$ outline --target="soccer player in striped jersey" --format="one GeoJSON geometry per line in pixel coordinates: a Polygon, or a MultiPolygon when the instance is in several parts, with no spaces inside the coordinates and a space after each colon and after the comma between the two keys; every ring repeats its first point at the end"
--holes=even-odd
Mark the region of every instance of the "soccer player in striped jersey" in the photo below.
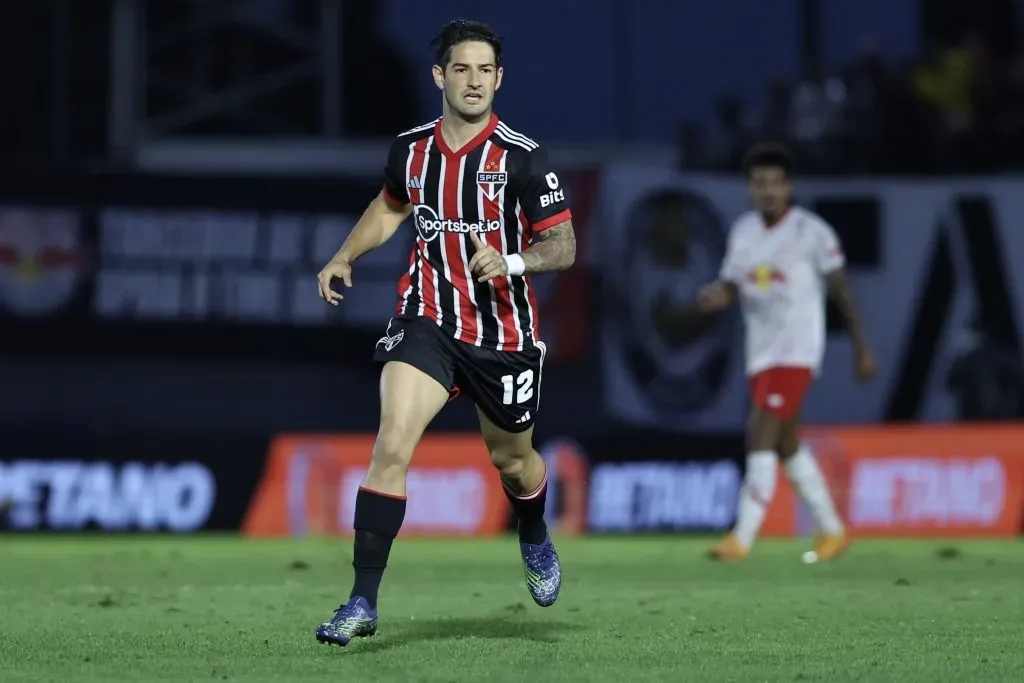
{"type": "Polygon", "coordinates": [[[354,584],[348,600],[316,633],[318,641],[341,645],[376,632],[378,590],[391,548],[403,522],[406,505],[406,475],[415,446],[435,416],[454,395],[465,394],[475,402],[484,441],[517,517],[520,550],[530,595],[539,606],[552,606],[560,592],[561,568],[544,521],[547,471],[531,440],[538,409],[545,348],[539,337],[536,299],[528,276],[570,268],[575,258],[575,239],[566,194],[541,145],[502,122],[492,111],[493,98],[502,83],[501,42],[488,26],[471,21],[449,22],[432,44],[437,53],[432,78],[443,95],[441,118],[398,135],[389,150],[381,193],[373,200],[343,245],[318,276],[321,297],[335,306],[344,296],[331,285],[336,280],[351,288],[353,262],[390,238],[410,215],[416,238],[408,269],[399,282],[397,308],[375,350],[375,359],[382,364],[380,426],[369,469],[357,496],[354,523],[354,584]]]}

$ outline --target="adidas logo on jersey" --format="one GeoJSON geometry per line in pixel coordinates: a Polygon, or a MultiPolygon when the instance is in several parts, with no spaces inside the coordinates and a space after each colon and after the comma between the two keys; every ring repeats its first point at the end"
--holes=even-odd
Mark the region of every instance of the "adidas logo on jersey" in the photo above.
{"type": "Polygon", "coordinates": [[[531,417],[530,411],[527,411],[523,416],[516,420],[516,424],[523,424],[529,421],[531,417]]]}
{"type": "Polygon", "coordinates": [[[422,190],[422,184],[419,177],[413,176],[407,184],[407,188],[409,189],[422,190]]]}

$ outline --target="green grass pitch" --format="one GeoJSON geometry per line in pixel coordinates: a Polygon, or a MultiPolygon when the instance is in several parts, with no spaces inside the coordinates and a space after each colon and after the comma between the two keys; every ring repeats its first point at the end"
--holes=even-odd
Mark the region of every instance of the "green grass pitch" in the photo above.
{"type": "Polygon", "coordinates": [[[802,565],[803,542],[763,542],[745,565],[715,565],[702,557],[708,540],[676,537],[560,540],[564,579],[561,600],[551,609],[536,608],[526,592],[514,539],[491,541],[398,541],[382,589],[380,631],[343,649],[317,644],[313,631],[337,604],[351,582],[350,543],[346,539],[259,542],[220,537],[0,537],[0,682],[235,681],[553,682],[897,681],[989,683],[1024,680],[1024,545],[1020,542],[860,542],[835,564],[802,565]]]}

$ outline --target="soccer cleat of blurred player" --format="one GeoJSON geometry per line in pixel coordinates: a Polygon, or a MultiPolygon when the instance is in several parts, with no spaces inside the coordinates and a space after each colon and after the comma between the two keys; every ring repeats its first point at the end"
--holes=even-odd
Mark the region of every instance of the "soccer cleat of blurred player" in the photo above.
{"type": "Polygon", "coordinates": [[[441,118],[400,134],[392,144],[385,167],[383,192],[371,203],[343,245],[318,276],[320,296],[336,306],[344,296],[331,287],[336,279],[347,289],[352,286],[352,265],[360,256],[385,243],[411,214],[415,239],[408,270],[398,284],[398,304],[373,356],[383,366],[380,384],[381,419],[370,467],[357,496],[354,519],[354,583],[347,603],[317,630],[318,641],[342,645],[376,631],[378,590],[393,541],[402,526],[406,508],[406,475],[415,447],[432,420],[452,396],[462,393],[475,401],[483,439],[517,517],[521,556],[528,589],[536,604],[549,607],[557,599],[561,584],[561,566],[544,521],[547,481],[545,464],[533,447],[532,432],[538,412],[545,347],[538,335],[536,302],[529,275],[568,269],[575,259],[575,238],[565,191],[542,146],[506,124],[492,112],[493,99],[502,82],[501,43],[490,28],[477,22],[458,21],[448,24],[432,44],[436,51],[433,79],[443,96],[441,118]]]}
{"type": "Polygon", "coordinates": [[[819,560],[831,560],[843,552],[849,541],[820,468],[808,446],[800,442],[800,412],[804,397],[821,364],[825,347],[825,297],[830,294],[842,313],[855,347],[854,377],[863,382],[874,377],[876,366],[864,335],[857,306],[844,271],[845,257],[834,230],[818,215],[793,204],[792,160],[783,146],[764,144],[751,148],[744,163],[751,198],[755,209],[739,217],[732,227],[719,279],[701,290],[698,305],[704,312],[720,311],[738,300],[742,309],[746,335],[746,366],[752,403],[747,439],[749,451],[734,531],[709,552],[714,559],[741,560],[748,557],[775,491],[780,456],[786,473],[809,508],[822,534],[814,546],[819,560]]]}

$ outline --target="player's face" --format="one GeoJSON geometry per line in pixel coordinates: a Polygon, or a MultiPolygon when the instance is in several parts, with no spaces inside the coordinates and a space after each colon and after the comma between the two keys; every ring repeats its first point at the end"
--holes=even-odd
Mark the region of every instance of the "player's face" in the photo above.
{"type": "Polygon", "coordinates": [[[469,41],[457,44],[453,47],[448,65],[443,69],[435,64],[433,71],[434,79],[438,88],[443,91],[447,110],[468,121],[475,121],[489,116],[495,91],[500,87],[502,78],[502,69],[496,65],[496,58],[492,47],[486,42],[469,41]]]}
{"type": "Polygon", "coordinates": [[[756,209],[763,215],[769,217],[779,217],[788,207],[792,198],[792,186],[784,169],[773,166],[752,168],[748,184],[748,190],[752,201],[756,209]]]}

